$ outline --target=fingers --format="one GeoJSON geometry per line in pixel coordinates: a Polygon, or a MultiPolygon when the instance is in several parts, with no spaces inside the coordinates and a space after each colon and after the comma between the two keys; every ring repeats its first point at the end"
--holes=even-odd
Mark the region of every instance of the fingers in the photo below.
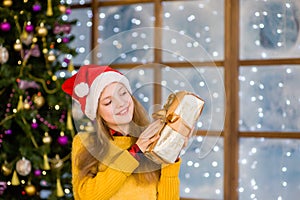
{"type": "Polygon", "coordinates": [[[158,134],[155,135],[149,138],[139,138],[137,142],[136,143],[139,147],[142,152],[144,153],[152,143],[159,139],[160,135],[158,134]]]}
{"type": "Polygon", "coordinates": [[[159,131],[163,124],[160,120],[156,120],[147,127],[140,136],[142,138],[149,138],[156,134],[159,131]]]}

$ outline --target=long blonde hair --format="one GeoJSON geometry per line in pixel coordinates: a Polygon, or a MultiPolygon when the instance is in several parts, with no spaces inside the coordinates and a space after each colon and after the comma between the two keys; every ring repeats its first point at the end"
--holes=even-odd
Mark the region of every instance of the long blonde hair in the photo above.
{"type": "MultiPolygon", "coordinates": [[[[108,150],[108,144],[112,138],[112,137],[109,131],[109,128],[99,114],[97,114],[97,132],[91,133],[88,136],[88,141],[85,146],[77,156],[75,162],[80,171],[79,177],[82,178],[86,176],[95,176],[97,172],[99,163],[99,159],[104,157],[108,150]]],[[[146,111],[142,105],[139,103],[133,95],[132,97],[134,104],[134,109],[132,122],[130,126],[131,135],[138,137],[150,122],[148,115],[146,111]]],[[[141,162],[139,168],[144,168],[143,173],[135,173],[132,175],[136,176],[137,180],[141,182],[150,182],[158,180],[160,170],[156,170],[160,168],[154,165],[157,165],[149,160],[145,159],[141,162]],[[147,167],[152,167],[148,171],[150,172],[145,172],[147,167]]]]}

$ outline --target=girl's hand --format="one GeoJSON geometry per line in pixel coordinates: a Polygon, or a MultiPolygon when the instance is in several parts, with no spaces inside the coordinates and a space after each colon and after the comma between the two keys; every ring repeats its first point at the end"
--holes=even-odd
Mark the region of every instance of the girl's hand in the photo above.
{"type": "Polygon", "coordinates": [[[147,127],[141,134],[138,139],[136,143],[139,147],[142,152],[144,153],[148,147],[148,146],[154,142],[159,139],[159,134],[156,134],[162,127],[164,125],[160,120],[156,120],[147,127]]]}

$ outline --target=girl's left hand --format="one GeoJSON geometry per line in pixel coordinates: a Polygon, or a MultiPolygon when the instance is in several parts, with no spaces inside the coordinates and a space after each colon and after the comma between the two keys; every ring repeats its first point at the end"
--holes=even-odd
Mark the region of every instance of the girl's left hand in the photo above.
{"type": "Polygon", "coordinates": [[[148,147],[148,146],[160,138],[159,134],[155,134],[161,129],[164,124],[159,120],[156,120],[147,127],[141,134],[138,139],[136,143],[139,147],[142,152],[144,153],[148,147]]]}

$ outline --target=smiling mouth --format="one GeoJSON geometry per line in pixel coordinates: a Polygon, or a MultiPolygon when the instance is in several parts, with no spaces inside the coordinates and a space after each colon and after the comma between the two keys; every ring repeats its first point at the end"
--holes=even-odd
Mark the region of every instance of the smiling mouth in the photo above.
{"type": "Polygon", "coordinates": [[[127,106],[126,108],[115,114],[118,115],[122,115],[120,116],[125,115],[128,113],[129,108],[127,106]]]}

